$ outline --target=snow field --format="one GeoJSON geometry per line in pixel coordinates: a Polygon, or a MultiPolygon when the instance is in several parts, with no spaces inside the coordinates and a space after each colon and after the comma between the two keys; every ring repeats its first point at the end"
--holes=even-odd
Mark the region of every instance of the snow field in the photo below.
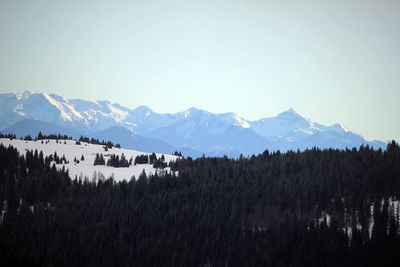
{"type": "MultiPolygon", "coordinates": [[[[28,141],[16,139],[11,140],[7,138],[1,138],[0,143],[7,147],[10,145],[16,148],[22,156],[29,150],[35,150],[42,151],[44,156],[48,156],[55,153],[61,158],[63,154],[69,163],[65,164],[56,164],[57,169],[67,168],[72,179],[79,178],[88,178],[89,180],[103,176],[106,178],[113,176],[115,181],[130,180],[133,176],[137,179],[144,170],[147,175],[156,173],[170,172],[170,168],[160,169],[156,169],[150,164],[144,164],[132,165],[128,167],[115,168],[104,165],[98,165],[94,166],[94,160],[97,153],[102,153],[106,162],[106,164],[111,154],[119,155],[120,158],[123,153],[128,161],[132,157],[134,162],[135,157],[139,155],[150,155],[151,153],[137,151],[120,148],[110,148],[106,152],[102,145],[91,144],[83,142],[77,146],[75,140],[58,140],[58,144],[55,140],[50,140],[46,139],[33,141],[28,141]],[[74,157],[81,162],[77,163],[74,162],[74,157]],[[83,154],[84,160],[80,159],[83,154]]],[[[172,155],[164,154],[166,163],[176,160],[179,157],[172,155]]],[[[157,159],[163,155],[156,153],[157,159]]]]}

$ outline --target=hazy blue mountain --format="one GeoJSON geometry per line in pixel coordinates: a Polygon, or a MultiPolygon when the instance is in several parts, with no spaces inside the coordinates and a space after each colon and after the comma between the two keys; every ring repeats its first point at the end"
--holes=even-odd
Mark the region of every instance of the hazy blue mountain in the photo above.
{"type": "Polygon", "coordinates": [[[46,122],[30,119],[24,119],[4,129],[0,130],[1,133],[6,134],[11,133],[16,134],[17,138],[24,137],[28,135],[34,138],[38,135],[39,132],[42,132],[42,134],[60,134],[70,136],[74,138],[78,138],[83,134],[78,131],[73,129],[60,126],[46,122]]]}
{"type": "Polygon", "coordinates": [[[93,134],[91,136],[100,140],[107,140],[120,144],[124,148],[136,150],[140,151],[162,153],[171,154],[178,149],[169,144],[161,140],[156,139],[152,138],[148,138],[136,135],[129,130],[123,127],[115,126],[93,134]]]}
{"type": "MultiPolygon", "coordinates": [[[[27,91],[20,94],[0,94],[0,131],[14,124],[27,119],[36,120],[49,123],[55,126],[79,132],[89,136],[97,136],[111,140],[132,149],[168,153],[172,150],[186,151],[187,155],[198,156],[203,154],[210,155],[227,155],[236,156],[242,153],[246,155],[260,152],[266,149],[273,150],[305,149],[310,147],[333,148],[357,147],[364,143],[377,148],[386,148],[386,143],[379,141],[367,141],[360,135],[352,132],[339,124],[327,126],[312,121],[292,108],[273,117],[269,117],[254,121],[250,121],[234,113],[216,114],[195,108],[191,108],[182,112],[167,114],[160,114],[145,106],[140,106],[132,109],[104,100],[100,101],[89,101],[78,99],[71,100],[52,94],[34,93],[27,91]]],[[[24,126],[18,124],[18,131],[22,134],[24,126]]]]}

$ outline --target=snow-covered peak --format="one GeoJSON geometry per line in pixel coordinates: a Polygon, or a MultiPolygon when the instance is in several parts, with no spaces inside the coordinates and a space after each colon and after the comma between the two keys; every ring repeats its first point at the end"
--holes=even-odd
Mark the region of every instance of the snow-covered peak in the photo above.
{"type": "Polygon", "coordinates": [[[204,118],[208,117],[213,114],[204,110],[193,107],[189,107],[191,108],[187,109],[184,111],[173,114],[172,115],[179,119],[180,118],[188,118],[195,119],[204,118]]]}
{"type": "Polygon", "coordinates": [[[191,107],[185,111],[194,112],[202,112],[204,111],[195,107],[191,107]]]}
{"type": "Polygon", "coordinates": [[[23,93],[19,93],[15,94],[17,99],[20,100],[20,99],[24,99],[29,98],[33,93],[34,95],[34,92],[29,90],[25,90],[23,93]]]}
{"type": "Polygon", "coordinates": [[[134,111],[132,112],[139,113],[147,115],[146,114],[148,115],[154,112],[153,111],[153,110],[147,106],[143,105],[141,105],[139,106],[132,110],[134,111]]]}
{"type": "Polygon", "coordinates": [[[75,130],[88,134],[98,132],[116,126],[122,126],[131,130],[140,136],[162,140],[176,147],[185,147],[201,151],[200,147],[209,146],[212,139],[219,138],[225,142],[229,151],[233,151],[233,147],[243,145],[236,142],[231,144],[229,140],[234,140],[236,133],[253,133],[274,144],[287,144],[289,139],[291,144],[297,144],[303,146],[318,144],[322,140],[336,138],[334,143],[346,138],[346,144],[359,144],[361,139],[339,124],[324,126],[307,118],[295,109],[291,108],[275,116],[254,121],[250,121],[234,113],[213,113],[193,107],[180,112],[163,114],[155,112],[146,106],[139,106],[134,109],[130,109],[108,101],[91,101],[76,99],[68,99],[52,94],[43,94],[28,91],[18,94],[0,94],[0,129],[4,129],[24,119],[34,119],[75,130]],[[231,133],[233,139],[229,139],[227,133],[231,133]],[[237,128],[247,128],[243,130],[237,128]],[[352,135],[354,139],[349,139],[352,135]]]}
{"type": "Polygon", "coordinates": [[[191,107],[183,112],[186,114],[193,114],[191,115],[196,114],[203,113],[207,113],[206,111],[193,107],[191,107]]]}
{"type": "Polygon", "coordinates": [[[289,136],[294,139],[293,135],[297,135],[312,134],[320,130],[317,124],[310,120],[306,118],[300,113],[293,108],[290,109],[281,113],[274,117],[260,119],[251,123],[251,127],[255,132],[264,137],[269,138],[281,138],[289,136]]]}
{"type": "Polygon", "coordinates": [[[307,120],[304,116],[295,109],[294,108],[291,108],[288,110],[280,113],[275,117],[279,118],[286,119],[302,119],[307,120]]]}

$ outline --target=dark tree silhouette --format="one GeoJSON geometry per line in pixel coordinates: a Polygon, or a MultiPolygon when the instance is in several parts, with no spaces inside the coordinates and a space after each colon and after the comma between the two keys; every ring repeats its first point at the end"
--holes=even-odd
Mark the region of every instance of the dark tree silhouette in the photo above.
{"type": "MultiPolygon", "coordinates": [[[[384,152],[366,147],[343,150],[330,149],[324,150],[312,149],[301,152],[265,152],[257,156],[241,157],[236,160],[225,158],[182,158],[169,164],[173,171],[162,176],[143,173],[134,180],[116,182],[111,178],[92,181],[88,179],[70,179],[66,169],[57,170],[52,161],[61,160],[56,153],[47,158],[37,151],[28,151],[21,157],[15,148],[0,146],[0,266],[400,266],[399,206],[400,188],[400,147],[393,141],[384,152]]],[[[104,159],[100,153],[96,160],[104,159]]],[[[146,155],[143,160],[150,161],[146,155]]]]}

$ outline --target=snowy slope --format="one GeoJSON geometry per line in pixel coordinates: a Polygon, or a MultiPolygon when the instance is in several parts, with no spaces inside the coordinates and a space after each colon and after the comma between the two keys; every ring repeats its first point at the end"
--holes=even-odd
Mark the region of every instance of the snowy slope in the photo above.
{"type": "MultiPolygon", "coordinates": [[[[150,153],[141,152],[133,150],[113,148],[104,151],[103,146],[99,145],[89,144],[81,142],[81,145],[76,145],[76,140],[65,140],[66,145],[63,140],[56,143],[56,140],[43,140],[43,145],[41,141],[27,141],[15,139],[11,140],[7,138],[1,138],[0,143],[6,146],[12,145],[14,147],[22,154],[29,150],[34,150],[43,151],[44,156],[48,156],[56,152],[59,157],[65,156],[65,157],[69,163],[55,165],[60,169],[64,167],[69,170],[69,174],[71,178],[80,177],[86,177],[91,180],[94,176],[98,178],[102,175],[106,178],[113,176],[116,181],[119,181],[124,179],[129,180],[134,175],[136,179],[141,174],[143,170],[148,174],[161,173],[164,171],[169,172],[170,168],[168,167],[163,170],[153,168],[153,166],[149,164],[144,164],[132,165],[126,168],[118,168],[98,165],[94,166],[94,160],[97,153],[102,153],[106,161],[112,153],[113,154],[121,156],[123,152],[128,161],[132,156],[134,160],[136,156],[150,153]],[[74,157],[80,160],[82,155],[84,156],[84,161],[80,161],[80,163],[74,163],[74,157]],[[45,141],[49,141],[48,145],[45,141]]],[[[176,160],[176,156],[165,154],[165,162],[176,160]]],[[[156,154],[158,159],[162,154],[156,154]]]]}

